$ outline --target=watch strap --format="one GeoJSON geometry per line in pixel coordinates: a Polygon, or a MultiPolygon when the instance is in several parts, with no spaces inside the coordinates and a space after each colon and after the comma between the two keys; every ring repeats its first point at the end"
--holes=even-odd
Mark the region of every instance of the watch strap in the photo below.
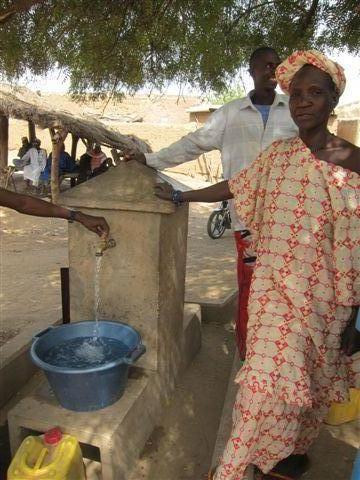
{"type": "Polygon", "coordinates": [[[70,210],[70,214],[68,220],[71,224],[72,223],[75,221],[76,221],[76,214],[79,212],[76,210],[70,210]]]}
{"type": "Polygon", "coordinates": [[[181,205],[183,202],[183,196],[182,191],[178,190],[174,190],[172,193],[172,202],[177,206],[181,205]]]}

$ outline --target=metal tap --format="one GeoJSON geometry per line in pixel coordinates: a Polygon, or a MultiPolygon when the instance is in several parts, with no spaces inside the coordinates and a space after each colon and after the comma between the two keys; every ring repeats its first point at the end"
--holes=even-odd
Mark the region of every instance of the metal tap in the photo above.
{"type": "Polygon", "coordinates": [[[110,238],[111,239],[103,238],[99,241],[96,251],[96,256],[102,256],[104,251],[110,248],[112,248],[116,246],[116,242],[114,239],[110,238]]]}

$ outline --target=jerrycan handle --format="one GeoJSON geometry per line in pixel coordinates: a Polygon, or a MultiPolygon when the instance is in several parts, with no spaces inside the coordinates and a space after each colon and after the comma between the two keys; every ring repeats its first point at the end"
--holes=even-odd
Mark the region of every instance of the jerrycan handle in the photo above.
{"type": "Polygon", "coordinates": [[[42,464],[47,453],[48,453],[48,449],[46,448],[42,448],[42,449],[39,456],[36,461],[35,465],[34,465],[33,469],[35,472],[41,469],[42,464]]]}

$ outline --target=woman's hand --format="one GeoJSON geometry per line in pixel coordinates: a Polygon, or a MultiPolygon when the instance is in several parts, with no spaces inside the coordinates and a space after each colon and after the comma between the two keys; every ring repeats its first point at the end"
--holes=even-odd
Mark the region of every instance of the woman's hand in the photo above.
{"type": "Polygon", "coordinates": [[[142,164],[146,165],[146,158],[144,154],[140,152],[133,150],[129,149],[125,149],[122,153],[123,153],[123,157],[126,162],[134,160],[142,164]]]}
{"type": "Polygon", "coordinates": [[[155,184],[154,193],[158,198],[165,200],[172,201],[173,196],[173,192],[174,190],[171,185],[165,183],[161,183],[156,185],[155,184]]]}
{"type": "Polygon", "coordinates": [[[347,356],[350,356],[360,351],[360,333],[355,327],[356,320],[358,309],[358,307],[354,307],[347,326],[344,331],[341,338],[341,347],[347,356]]]}

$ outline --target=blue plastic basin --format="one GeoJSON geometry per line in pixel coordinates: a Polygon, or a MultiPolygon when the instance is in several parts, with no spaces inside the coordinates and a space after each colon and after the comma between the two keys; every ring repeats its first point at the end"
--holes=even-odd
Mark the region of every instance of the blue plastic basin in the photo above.
{"type": "Polygon", "coordinates": [[[50,327],[34,336],[30,353],[32,361],[44,371],[51,387],[60,404],[65,408],[76,411],[94,411],[110,405],[117,401],[123,394],[126,386],[129,368],[146,350],[141,341],[140,335],[134,328],[122,323],[103,320],[99,322],[98,338],[104,337],[120,341],[128,347],[128,352],[125,356],[99,366],[86,368],[69,368],[52,365],[43,360],[46,353],[53,347],[66,341],[81,337],[92,337],[94,332],[94,321],[77,322],[55,327],[50,327]]]}

